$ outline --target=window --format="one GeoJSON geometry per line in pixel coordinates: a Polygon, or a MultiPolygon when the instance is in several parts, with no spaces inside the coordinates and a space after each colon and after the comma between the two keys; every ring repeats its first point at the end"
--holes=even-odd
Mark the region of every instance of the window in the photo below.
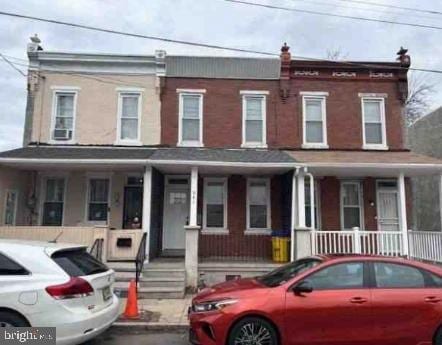
{"type": "Polygon", "coordinates": [[[75,120],[76,104],[77,92],[69,90],[56,90],[54,93],[53,117],[52,130],[52,139],[58,141],[72,141],[74,138],[74,126],[75,120]]]}
{"type": "Polygon", "coordinates": [[[14,261],[4,255],[0,254],[0,276],[22,275],[26,275],[30,273],[24,268],[18,264],[14,261]]]}
{"type": "Polygon", "coordinates": [[[141,94],[138,92],[119,92],[119,112],[118,119],[119,117],[118,130],[118,142],[123,143],[140,144],[140,130],[141,98],[141,94]]]}
{"type": "Polygon", "coordinates": [[[374,263],[376,283],[377,288],[421,288],[425,287],[425,281],[424,276],[420,270],[416,268],[409,266],[397,264],[387,263],[374,263]]]}
{"type": "Polygon", "coordinates": [[[364,148],[373,149],[386,149],[385,116],[385,107],[384,98],[371,98],[363,97],[362,100],[363,128],[363,132],[364,148]]]}
{"type": "Polygon", "coordinates": [[[266,96],[256,91],[241,91],[243,98],[242,102],[243,112],[243,136],[242,145],[246,147],[266,147],[266,96]]]}
{"type": "MultiPolygon", "coordinates": [[[[305,182],[305,209],[306,223],[306,227],[310,227],[312,226],[311,221],[311,215],[310,213],[312,205],[310,191],[310,179],[306,177],[305,182]]],[[[314,213],[315,225],[315,229],[320,229],[320,225],[319,196],[319,187],[317,181],[315,181],[314,184],[314,213]]]]}
{"type": "Polygon", "coordinates": [[[64,193],[65,191],[65,180],[62,178],[47,178],[46,180],[45,197],[43,207],[43,213],[42,226],[61,226],[63,222],[64,193]]]}
{"type": "Polygon", "coordinates": [[[327,141],[326,109],[326,97],[327,93],[321,93],[301,93],[303,97],[303,147],[308,148],[328,148],[327,141]]]}
{"type": "Polygon", "coordinates": [[[4,224],[6,225],[10,225],[12,226],[16,224],[16,218],[18,199],[18,192],[14,190],[7,190],[5,196],[5,203],[4,224]]]}
{"type": "Polygon", "coordinates": [[[260,230],[264,231],[270,229],[270,183],[269,179],[248,179],[247,188],[247,230],[251,231],[256,230],[260,230]]]}
{"type": "Polygon", "coordinates": [[[91,255],[84,249],[71,249],[69,250],[63,250],[55,252],[51,257],[69,276],[74,277],[85,276],[105,272],[109,270],[108,267],[96,259],[91,255]]]}
{"type": "Polygon", "coordinates": [[[202,139],[202,126],[203,104],[203,95],[201,90],[201,93],[179,93],[179,138],[178,145],[185,146],[203,146],[202,139]]]}
{"type": "Polygon", "coordinates": [[[359,289],[364,287],[364,279],[363,268],[364,264],[360,262],[351,262],[349,263],[337,264],[314,273],[306,278],[312,285],[314,290],[324,290],[347,289],[359,289]]]}
{"type": "Polygon", "coordinates": [[[227,178],[206,178],[204,181],[204,204],[203,225],[205,229],[227,229],[227,178]]]}
{"type": "Polygon", "coordinates": [[[362,204],[361,185],[358,181],[354,182],[346,181],[341,183],[341,224],[345,230],[350,230],[356,227],[363,229],[362,214],[362,204]]]}
{"type": "Polygon", "coordinates": [[[88,203],[88,221],[107,222],[108,218],[109,196],[109,179],[103,178],[92,178],[89,180],[88,203]]]}

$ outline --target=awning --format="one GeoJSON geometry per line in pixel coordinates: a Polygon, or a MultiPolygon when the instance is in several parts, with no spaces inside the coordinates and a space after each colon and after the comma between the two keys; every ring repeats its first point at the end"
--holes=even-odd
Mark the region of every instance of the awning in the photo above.
{"type": "Polygon", "coordinates": [[[316,175],[329,176],[397,176],[400,172],[408,176],[433,175],[442,173],[442,160],[415,153],[407,150],[399,151],[362,151],[328,150],[292,150],[286,152],[299,164],[308,168],[308,171],[316,175]]]}

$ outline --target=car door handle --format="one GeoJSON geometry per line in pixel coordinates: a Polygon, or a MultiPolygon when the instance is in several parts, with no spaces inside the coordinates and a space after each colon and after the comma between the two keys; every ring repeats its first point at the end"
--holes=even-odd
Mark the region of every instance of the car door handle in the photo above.
{"type": "Polygon", "coordinates": [[[350,299],[350,303],[358,304],[362,304],[367,302],[369,301],[365,298],[361,297],[354,297],[350,299]]]}
{"type": "Polygon", "coordinates": [[[425,300],[424,298],[425,302],[430,303],[437,303],[441,302],[441,299],[435,296],[428,296],[430,297],[426,297],[425,300]]]}

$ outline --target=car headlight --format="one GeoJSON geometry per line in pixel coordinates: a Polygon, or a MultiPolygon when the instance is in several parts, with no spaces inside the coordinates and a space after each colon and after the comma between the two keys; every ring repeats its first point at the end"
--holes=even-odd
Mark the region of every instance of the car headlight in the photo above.
{"type": "Polygon", "coordinates": [[[224,299],[222,300],[213,301],[207,302],[194,304],[193,307],[193,311],[197,313],[200,312],[206,312],[220,310],[230,305],[232,305],[238,302],[238,300],[234,299],[224,299]]]}

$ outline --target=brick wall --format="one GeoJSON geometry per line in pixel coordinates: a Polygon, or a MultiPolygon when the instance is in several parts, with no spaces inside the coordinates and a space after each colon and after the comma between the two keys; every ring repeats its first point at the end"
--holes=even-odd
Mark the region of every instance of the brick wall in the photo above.
{"type": "Polygon", "coordinates": [[[327,113],[328,143],[331,149],[362,149],[362,126],[361,103],[358,93],[384,93],[388,94],[386,101],[386,115],[387,143],[390,149],[403,149],[402,130],[401,102],[398,98],[397,85],[395,81],[331,80],[294,79],[289,81],[290,85],[290,96],[284,104],[279,95],[279,80],[241,80],[186,78],[165,78],[161,99],[162,103],[161,116],[161,143],[170,146],[176,146],[178,138],[178,95],[176,90],[180,88],[193,89],[205,89],[203,108],[203,140],[205,147],[217,147],[224,148],[241,146],[242,136],[242,106],[240,90],[266,90],[270,92],[267,98],[267,143],[270,148],[300,148],[302,141],[302,103],[299,91],[325,91],[330,93],[327,99],[327,113]]]}

